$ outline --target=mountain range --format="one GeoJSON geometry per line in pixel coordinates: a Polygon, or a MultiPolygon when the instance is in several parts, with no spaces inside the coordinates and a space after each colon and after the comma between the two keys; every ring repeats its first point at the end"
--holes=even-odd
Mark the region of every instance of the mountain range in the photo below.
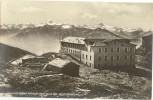
{"type": "MultiPolygon", "coordinates": [[[[60,30],[64,30],[68,32],[68,33],[73,32],[72,30],[76,31],[80,31],[81,34],[82,30],[84,32],[88,32],[88,34],[87,35],[92,33],[92,31],[97,32],[97,31],[102,32],[108,32],[108,34],[110,33],[113,37],[113,35],[116,36],[118,35],[118,37],[122,37],[131,39],[136,38],[138,38],[142,36],[147,35],[153,32],[150,30],[147,31],[140,28],[133,29],[127,28],[121,28],[109,26],[105,25],[102,23],[99,24],[91,27],[92,26],[82,25],[83,26],[78,25],[74,26],[76,25],[64,24],[59,24],[55,23],[52,21],[46,21],[48,22],[37,24],[30,24],[32,23],[26,24],[13,24],[5,25],[5,24],[0,26],[0,31],[1,35],[6,35],[5,33],[9,34],[9,31],[11,31],[15,33],[17,32],[28,31],[30,29],[36,29],[40,30],[39,29],[43,31],[43,30],[47,32],[47,28],[51,28],[55,30],[56,32],[56,29],[60,30]]],[[[94,36],[96,34],[95,32],[94,36]]]]}
{"type": "Polygon", "coordinates": [[[153,32],[149,30],[150,31],[146,31],[140,28],[134,29],[121,28],[109,26],[102,23],[99,24],[94,26],[80,25],[60,24],[55,23],[52,21],[47,21],[47,22],[39,24],[19,24],[5,25],[1,25],[0,28],[1,42],[22,48],[22,49],[26,49],[31,51],[32,52],[36,52],[42,53],[52,51],[54,52],[59,50],[59,40],[60,40],[68,36],[72,36],[90,38],[107,38],[111,39],[122,38],[132,39],[132,42],[137,45],[140,46],[141,44],[142,37],[145,36],[152,34],[153,32]]]}

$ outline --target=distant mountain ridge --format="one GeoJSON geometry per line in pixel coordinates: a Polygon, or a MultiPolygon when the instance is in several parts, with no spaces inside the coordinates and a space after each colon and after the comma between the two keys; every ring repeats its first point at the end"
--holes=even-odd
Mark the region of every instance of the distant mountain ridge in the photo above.
{"type": "Polygon", "coordinates": [[[9,36],[10,32],[17,33],[17,37],[19,37],[23,35],[23,33],[27,35],[28,34],[29,36],[28,32],[36,32],[40,35],[39,33],[50,33],[54,34],[59,33],[64,35],[66,35],[62,37],[64,37],[68,35],[77,36],[79,33],[79,36],[88,37],[92,37],[97,35],[97,37],[120,38],[129,38],[127,39],[139,38],[147,34],[149,35],[153,31],[144,31],[144,30],[140,28],[134,29],[130,29],[124,28],[126,29],[121,28],[108,26],[101,23],[92,27],[90,27],[86,25],[80,26],[79,24],[78,26],[67,24],[63,24],[53,23],[55,22],[48,20],[50,21],[44,22],[46,23],[34,24],[19,24],[5,25],[1,25],[0,28],[0,34],[4,35],[8,34],[9,36]]]}
{"type": "Polygon", "coordinates": [[[144,31],[144,30],[140,28],[136,29],[126,29],[105,25],[102,23],[99,24],[92,27],[91,26],[83,25],[77,25],[63,24],[55,23],[52,21],[48,21],[48,22],[37,24],[20,24],[4,25],[0,26],[0,33],[1,37],[2,37],[0,42],[8,44],[14,46],[33,52],[41,54],[45,52],[58,52],[60,48],[60,45],[59,40],[60,40],[69,36],[89,38],[96,38],[115,39],[121,39],[119,38],[131,39],[132,43],[136,44],[139,47],[141,44],[143,35],[144,36],[146,36],[153,33],[152,31],[144,31]],[[5,40],[4,42],[2,41],[5,40]]]}

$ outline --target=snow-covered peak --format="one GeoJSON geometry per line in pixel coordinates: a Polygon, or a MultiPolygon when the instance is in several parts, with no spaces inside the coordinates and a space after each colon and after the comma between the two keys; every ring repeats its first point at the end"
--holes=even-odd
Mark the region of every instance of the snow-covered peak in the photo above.
{"type": "Polygon", "coordinates": [[[102,23],[101,23],[97,25],[92,28],[97,28],[106,29],[113,32],[113,31],[117,31],[116,30],[115,28],[111,26],[105,25],[102,23]]]}
{"type": "Polygon", "coordinates": [[[80,28],[93,29],[93,30],[96,29],[95,27],[86,25],[86,24],[82,25],[77,25],[76,27],[80,28]]]}
{"type": "Polygon", "coordinates": [[[54,21],[48,20],[45,24],[54,26],[55,25],[61,25],[61,24],[53,22],[54,21]]]}
{"type": "Polygon", "coordinates": [[[85,24],[81,27],[87,28],[91,28],[87,25],[85,24]]]}
{"type": "Polygon", "coordinates": [[[72,26],[68,24],[63,24],[62,27],[64,29],[70,29],[72,26]]]}
{"type": "Polygon", "coordinates": [[[102,23],[100,23],[96,26],[101,27],[106,26],[102,23]]]}
{"type": "Polygon", "coordinates": [[[140,31],[144,30],[141,28],[133,28],[135,29],[127,28],[123,28],[123,31],[128,32],[140,31]]]}
{"type": "Polygon", "coordinates": [[[0,25],[2,26],[0,28],[2,29],[6,29],[8,28],[4,25],[0,25]]]}
{"type": "Polygon", "coordinates": [[[49,21],[46,22],[47,25],[56,25],[56,23],[54,23],[54,22],[49,20],[49,21]]]}
{"type": "Polygon", "coordinates": [[[45,25],[45,23],[42,23],[34,25],[37,27],[41,27],[45,25]]]}

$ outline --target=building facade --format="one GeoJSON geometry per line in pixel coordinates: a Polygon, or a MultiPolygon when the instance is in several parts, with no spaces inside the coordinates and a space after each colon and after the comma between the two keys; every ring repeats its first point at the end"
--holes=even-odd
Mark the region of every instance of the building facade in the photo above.
{"type": "Polygon", "coordinates": [[[61,45],[61,49],[60,52],[67,54],[69,54],[75,58],[79,60],[85,64],[92,67],[92,68],[96,68],[99,69],[104,67],[108,67],[125,66],[133,66],[135,65],[134,61],[134,57],[135,53],[136,45],[132,44],[129,39],[96,39],[77,37],[68,37],[60,41],[61,45]]]}

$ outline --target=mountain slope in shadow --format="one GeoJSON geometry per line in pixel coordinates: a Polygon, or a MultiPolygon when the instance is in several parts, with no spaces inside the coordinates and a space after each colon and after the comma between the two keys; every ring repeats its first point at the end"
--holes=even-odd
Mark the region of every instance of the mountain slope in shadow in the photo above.
{"type": "Polygon", "coordinates": [[[17,59],[27,54],[29,54],[33,55],[33,54],[27,51],[23,50],[19,48],[14,47],[4,44],[0,43],[0,59],[6,61],[12,61],[17,59]]]}

